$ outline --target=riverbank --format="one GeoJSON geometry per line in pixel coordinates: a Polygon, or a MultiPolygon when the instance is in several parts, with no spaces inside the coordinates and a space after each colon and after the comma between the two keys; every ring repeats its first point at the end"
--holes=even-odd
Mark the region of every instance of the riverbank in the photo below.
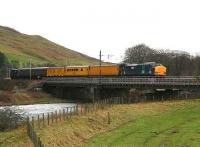
{"type": "MultiPolygon", "coordinates": [[[[110,136],[112,140],[112,135],[106,135],[107,132],[111,132],[116,129],[115,134],[118,134],[118,129],[131,123],[135,124],[135,122],[139,121],[139,120],[143,121],[145,119],[151,121],[151,117],[161,116],[165,113],[171,111],[180,110],[189,108],[187,107],[200,106],[200,101],[194,101],[170,101],[162,102],[144,103],[124,105],[116,105],[111,108],[107,108],[106,110],[100,110],[94,113],[89,114],[85,116],[76,116],[72,119],[66,122],[62,122],[56,123],[50,126],[40,129],[36,129],[38,135],[45,146],[83,146],[86,142],[86,146],[109,146],[110,136]],[[99,141],[93,138],[96,136],[101,135],[99,138],[105,138],[105,140],[99,141]],[[108,119],[107,115],[109,111],[110,114],[111,122],[112,123],[108,124],[108,119]],[[106,137],[104,137],[104,132],[105,134],[106,137]]],[[[158,125],[165,125],[164,120],[158,125]]],[[[126,129],[124,133],[122,130],[122,134],[126,134],[126,129]]],[[[180,115],[175,113],[173,114],[170,115],[180,115]]],[[[172,122],[174,123],[177,121],[173,120],[172,122]]],[[[132,126],[133,128],[137,126],[137,122],[136,126],[132,126]]],[[[122,143],[119,145],[123,145],[123,141],[122,143]]],[[[121,138],[116,139],[116,141],[121,138]]]]}
{"type": "Polygon", "coordinates": [[[68,100],[64,99],[62,99],[56,98],[52,96],[51,95],[41,91],[41,92],[23,91],[18,92],[4,91],[0,91],[0,106],[20,105],[35,104],[42,104],[47,103],[45,104],[52,103],[64,103],[69,102],[68,100]]]}
{"type": "MultiPolygon", "coordinates": [[[[75,116],[71,119],[52,124],[41,128],[40,129],[36,127],[36,131],[42,142],[46,146],[106,146],[111,145],[117,146],[132,144],[137,143],[136,146],[143,146],[145,141],[150,138],[145,145],[162,145],[173,140],[173,136],[177,134],[175,141],[175,144],[178,139],[179,135],[187,134],[184,141],[187,141],[192,139],[199,135],[195,132],[194,136],[192,134],[195,128],[198,133],[198,125],[200,120],[197,116],[200,110],[200,100],[182,100],[178,101],[169,101],[161,102],[141,103],[133,104],[115,105],[111,108],[107,108],[103,110],[99,110],[96,112],[81,116],[75,116]],[[191,124],[195,127],[189,126],[187,127],[190,129],[184,130],[184,125],[180,125],[184,122],[190,122],[190,120],[196,120],[191,124]],[[111,121],[108,125],[108,119],[107,115],[109,111],[111,121]],[[131,142],[133,136],[135,142],[131,142]],[[165,137],[163,139],[163,135],[169,135],[165,137]],[[164,139],[168,138],[165,143],[164,139]],[[129,139],[125,139],[127,135],[129,139]],[[179,134],[180,131],[183,134],[179,134]]],[[[10,132],[0,132],[0,146],[33,146],[26,134],[26,131],[23,126],[22,128],[17,129],[10,132]]]]}
{"type": "Polygon", "coordinates": [[[11,80],[7,79],[5,80],[1,79],[0,82],[0,106],[15,105],[35,104],[38,103],[55,103],[68,102],[67,100],[56,98],[51,95],[47,93],[43,92],[41,88],[36,88],[39,87],[40,87],[41,81],[36,81],[38,80],[33,81],[27,80],[11,80]]]}

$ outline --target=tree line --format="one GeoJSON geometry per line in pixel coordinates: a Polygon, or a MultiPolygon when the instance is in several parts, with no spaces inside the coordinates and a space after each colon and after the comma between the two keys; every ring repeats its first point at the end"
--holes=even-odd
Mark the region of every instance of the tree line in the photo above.
{"type": "Polygon", "coordinates": [[[158,50],[151,48],[144,44],[141,44],[134,46],[127,49],[126,48],[125,55],[123,62],[126,63],[136,63],[153,62],[160,63],[167,67],[167,75],[174,76],[200,76],[200,56],[197,55],[195,56],[190,55],[188,52],[182,51],[163,50],[163,49],[158,50]]]}
{"type": "Polygon", "coordinates": [[[8,64],[6,56],[2,53],[0,51],[0,78],[5,77],[7,70],[7,65],[8,67],[7,62],[8,64]]]}

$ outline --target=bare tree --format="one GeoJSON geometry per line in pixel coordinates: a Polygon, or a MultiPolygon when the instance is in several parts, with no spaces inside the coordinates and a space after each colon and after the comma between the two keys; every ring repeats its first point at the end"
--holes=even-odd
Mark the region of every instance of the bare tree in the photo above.
{"type": "Polygon", "coordinates": [[[144,44],[140,44],[138,45],[137,45],[133,47],[127,49],[125,53],[125,55],[124,62],[127,63],[138,63],[149,62],[153,61],[152,59],[153,55],[157,54],[156,53],[155,50],[154,50],[150,48],[144,44]]]}
{"type": "Polygon", "coordinates": [[[150,48],[144,44],[140,44],[133,47],[127,49],[125,53],[124,63],[138,63],[151,62],[155,62],[160,63],[167,67],[167,73],[168,75],[179,76],[183,76],[200,75],[200,56],[192,56],[188,53],[184,51],[170,50],[165,50],[161,49],[157,50],[150,48]]]}

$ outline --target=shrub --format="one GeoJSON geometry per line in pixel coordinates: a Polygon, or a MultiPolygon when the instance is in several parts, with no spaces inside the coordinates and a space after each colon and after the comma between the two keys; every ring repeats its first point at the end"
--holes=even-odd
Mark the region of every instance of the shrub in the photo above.
{"type": "Polygon", "coordinates": [[[23,119],[20,115],[13,111],[8,108],[4,108],[6,109],[0,109],[0,131],[4,131],[16,128],[20,125],[23,120],[23,119]]]}

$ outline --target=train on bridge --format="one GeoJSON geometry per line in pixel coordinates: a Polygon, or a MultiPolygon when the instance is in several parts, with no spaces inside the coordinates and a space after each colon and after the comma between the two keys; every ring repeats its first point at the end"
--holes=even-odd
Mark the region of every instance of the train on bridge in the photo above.
{"type": "Polygon", "coordinates": [[[87,66],[73,66],[53,67],[44,67],[28,68],[12,69],[10,75],[11,79],[41,79],[44,77],[95,77],[100,76],[104,77],[113,76],[165,76],[166,74],[167,68],[161,64],[153,62],[147,62],[149,63],[137,64],[121,64],[105,65],[99,66],[101,65],[87,66]]]}

